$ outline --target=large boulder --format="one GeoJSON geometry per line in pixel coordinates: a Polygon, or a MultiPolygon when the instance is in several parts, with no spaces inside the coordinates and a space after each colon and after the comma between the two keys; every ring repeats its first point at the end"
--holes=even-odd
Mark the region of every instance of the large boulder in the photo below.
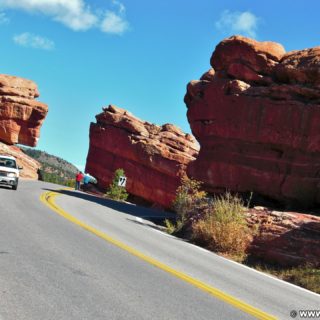
{"type": "Polygon", "coordinates": [[[188,85],[185,100],[188,109],[187,114],[192,131],[201,146],[198,158],[188,166],[188,174],[194,178],[203,181],[208,191],[215,192],[226,190],[241,192],[253,192],[289,205],[313,206],[320,203],[320,89],[319,85],[320,55],[320,47],[311,49],[286,53],[280,44],[269,42],[261,42],[238,36],[234,36],[223,41],[218,45],[211,58],[211,69],[201,77],[200,81],[191,81],[188,85]]]}
{"type": "Polygon", "coordinates": [[[241,78],[248,72],[256,74],[257,78],[261,77],[263,75],[271,75],[274,66],[278,64],[278,63],[285,53],[285,50],[282,45],[272,42],[259,42],[255,40],[240,36],[233,36],[222,41],[216,48],[211,58],[211,64],[215,71],[226,71],[231,76],[238,78],[238,74],[241,78]],[[234,71],[238,69],[238,72],[234,71]]]}
{"type": "Polygon", "coordinates": [[[285,212],[273,211],[263,207],[256,207],[247,211],[245,215],[250,226],[258,227],[258,232],[248,251],[250,256],[264,260],[269,263],[274,263],[282,266],[289,267],[301,265],[303,266],[307,265],[316,267],[320,267],[320,217],[304,214],[292,212],[285,212]]]}
{"type": "Polygon", "coordinates": [[[91,123],[90,130],[90,144],[85,171],[97,178],[99,187],[106,190],[113,178],[116,169],[123,168],[127,177],[127,191],[131,194],[165,208],[169,208],[175,196],[176,190],[180,183],[181,177],[185,175],[186,168],[190,161],[194,160],[198,152],[198,146],[194,138],[189,134],[185,134],[178,128],[170,124],[160,126],[143,121],[135,117],[126,110],[111,105],[107,108],[104,108],[103,112],[96,116],[97,123],[91,123]]]}
{"type": "Polygon", "coordinates": [[[48,110],[47,105],[35,100],[39,95],[37,85],[32,81],[17,77],[0,74],[0,141],[10,145],[19,143],[29,146],[36,146],[40,133],[40,128],[47,114],[48,110]]]}

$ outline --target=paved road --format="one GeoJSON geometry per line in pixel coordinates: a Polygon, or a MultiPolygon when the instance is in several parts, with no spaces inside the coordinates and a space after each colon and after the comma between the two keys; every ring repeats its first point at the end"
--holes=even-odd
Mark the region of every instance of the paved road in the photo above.
{"type": "MultiPolygon", "coordinates": [[[[0,188],[0,320],[92,319],[218,319],[255,319],[252,316],[229,303],[222,301],[189,283],[180,279],[168,272],[164,271],[87,231],[57,214],[38,199],[43,192],[59,189],[55,185],[31,181],[21,181],[18,191],[0,188]]],[[[157,212],[125,204],[121,204],[73,191],[64,191],[55,200],[56,204],[64,210],[93,228],[103,232],[147,256],[238,299],[280,319],[292,319],[289,315],[290,310],[309,309],[320,309],[320,296],[308,292],[256,272],[160,232],[154,224],[145,220],[151,216],[156,218],[157,212]]]]}

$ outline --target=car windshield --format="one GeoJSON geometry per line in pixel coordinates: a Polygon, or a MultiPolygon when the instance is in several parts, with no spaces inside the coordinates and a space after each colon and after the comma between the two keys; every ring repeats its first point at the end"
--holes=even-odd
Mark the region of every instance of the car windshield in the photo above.
{"type": "Polygon", "coordinates": [[[12,159],[8,159],[6,158],[0,157],[0,166],[11,168],[14,168],[18,167],[16,165],[16,161],[12,159]]]}

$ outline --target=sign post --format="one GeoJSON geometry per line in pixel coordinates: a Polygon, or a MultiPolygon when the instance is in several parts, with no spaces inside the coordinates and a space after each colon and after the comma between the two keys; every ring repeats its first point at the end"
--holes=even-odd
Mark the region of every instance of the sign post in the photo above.
{"type": "Polygon", "coordinates": [[[119,177],[118,186],[122,187],[126,187],[126,183],[127,179],[125,176],[121,176],[119,177]]]}

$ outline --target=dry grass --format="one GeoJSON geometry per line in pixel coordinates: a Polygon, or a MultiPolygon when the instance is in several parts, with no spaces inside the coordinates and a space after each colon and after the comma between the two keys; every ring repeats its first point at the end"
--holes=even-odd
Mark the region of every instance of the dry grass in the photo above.
{"type": "Polygon", "coordinates": [[[208,220],[204,219],[197,222],[193,225],[193,239],[195,242],[204,244],[207,248],[213,251],[218,252],[225,253],[232,257],[237,256],[237,260],[242,260],[246,256],[245,252],[250,241],[250,239],[246,230],[244,227],[233,222],[225,224],[218,222],[212,221],[212,219],[208,220]]]}
{"type": "Polygon", "coordinates": [[[195,242],[203,245],[209,249],[216,252],[220,252],[232,257],[236,257],[236,261],[243,260],[246,256],[246,250],[253,237],[252,231],[248,227],[243,213],[244,209],[243,202],[236,196],[232,196],[229,192],[224,195],[213,199],[203,218],[195,222],[192,226],[192,237],[195,242]]]}
{"type": "Polygon", "coordinates": [[[286,281],[291,282],[295,284],[303,287],[320,294],[320,269],[306,268],[301,267],[299,268],[295,268],[287,270],[283,270],[279,272],[278,277],[286,281]]]}
{"type": "Polygon", "coordinates": [[[237,196],[233,196],[228,192],[219,197],[212,198],[208,198],[206,193],[201,190],[201,182],[183,177],[181,186],[177,189],[176,198],[173,204],[173,207],[177,214],[177,219],[175,224],[168,221],[166,223],[168,233],[173,234],[182,234],[197,243],[213,251],[222,253],[236,258],[237,261],[242,261],[246,255],[246,250],[252,238],[253,231],[248,228],[243,212],[245,209],[243,202],[237,196]]]}
{"type": "Polygon", "coordinates": [[[303,266],[291,268],[281,268],[272,266],[264,265],[253,265],[254,268],[262,272],[268,273],[277,277],[283,280],[317,293],[320,294],[320,269],[306,266],[303,266]]]}

